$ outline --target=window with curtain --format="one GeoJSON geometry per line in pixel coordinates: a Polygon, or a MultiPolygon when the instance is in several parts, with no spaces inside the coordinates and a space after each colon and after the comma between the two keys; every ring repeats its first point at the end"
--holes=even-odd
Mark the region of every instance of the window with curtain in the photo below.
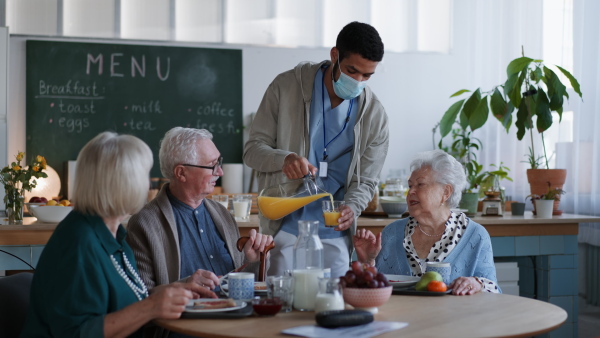
{"type": "MultiPolygon", "coordinates": [[[[558,65],[573,73],[573,0],[548,0],[543,2],[543,26],[542,33],[543,44],[542,57],[547,64],[558,65]]],[[[545,150],[548,155],[550,168],[555,168],[562,167],[562,163],[557,163],[557,148],[566,150],[573,141],[573,123],[574,113],[571,109],[570,102],[564,106],[566,108],[562,115],[562,122],[557,113],[553,113],[553,123],[551,128],[544,133],[545,141],[545,150]],[[557,146],[560,142],[561,146],[557,146]]],[[[572,89],[569,81],[558,69],[554,68],[555,73],[559,75],[560,79],[567,87],[571,89],[569,92],[570,100],[579,100],[578,96],[572,89]]]]}
{"type": "Polygon", "coordinates": [[[249,44],[295,47],[329,47],[334,45],[337,34],[344,25],[352,21],[366,22],[374,26],[386,42],[385,49],[389,52],[424,52],[447,53],[451,50],[451,34],[452,0],[425,1],[421,0],[255,0],[125,0],[5,0],[7,21],[11,34],[134,39],[143,40],[169,40],[214,43],[249,44]]]}

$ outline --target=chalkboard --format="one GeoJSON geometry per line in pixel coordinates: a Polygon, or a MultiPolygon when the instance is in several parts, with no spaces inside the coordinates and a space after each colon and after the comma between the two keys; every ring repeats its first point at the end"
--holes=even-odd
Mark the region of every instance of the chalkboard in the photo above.
{"type": "Polygon", "coordinates": [[[155,164],[151,172],[152,176],[160,177],[158,154],[160,140],[168,130],[175,126],[203,128],[213,132],[213,140],[224,158],[224,163],[241,163],[243,143],[242,100],[242,50],[159,46],[149,45],[115,44],[28,40],[26,46],[26,149],[28,156],[43,155],[51,166],[58,172],[64,183],[64,162],[70,160],[75,160],[80,150],[92,138],[105,130],[134,135],[145,141],[153,151],[155,164]]]}

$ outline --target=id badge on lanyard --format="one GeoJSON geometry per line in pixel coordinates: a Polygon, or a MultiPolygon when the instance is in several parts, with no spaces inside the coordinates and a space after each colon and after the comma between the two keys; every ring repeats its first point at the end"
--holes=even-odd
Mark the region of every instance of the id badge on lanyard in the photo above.
{"type": "Polygon", "coordinates": [[[327,177],[328,163],[329,162],[322,161],[320,162],[319,163],[319,177],[327,177]]]}
{"type": "Polygon", "coordinates": [[[349,108],[347,114],[344,125],[341,131],[327,143],[326,138],[326,133],[324,103],[324,84],[322,87],[322,98],[323,120],[323,139],[324,147],[323,156],[323,160],[319,162],[319,177],[327,177],[328,163],[326,161],[328,157],[327,152],[327,147],[343,133],[346,128],[348,123],[350,120],[350,115],[352,110],[354,99],[350,100],[349,108]]]}

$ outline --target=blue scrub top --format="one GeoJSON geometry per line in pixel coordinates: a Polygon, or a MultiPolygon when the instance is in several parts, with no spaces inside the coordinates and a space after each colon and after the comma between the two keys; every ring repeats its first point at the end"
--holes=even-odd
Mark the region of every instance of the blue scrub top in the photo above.
{"type": "MultiPolygon", "coordinates": [[[[328,162],[327,177],[319,177],[326,191],[332,194],[335,200],[344,200],[346,179],[352,157],[352,152],[354,144],[354,127],[358,110],[356,98],[351,106],[351,100],[344,100],[338,107],[332,108],[327,90],[324,86],[323,79],[326,67],[316,73],[313,89],[310,116],[309,134],[310,138],[310,150],[308,158],[309,162],[321,171],[320,164],[323,159],[325,145],[327,142],[327,157],[324,162],[328,162]],[[325,117],[325,130],[322,124],[325,117]]],[[[311,203],[285,217],[282,224],[282,231],[298,236],[298,220],[316,220],[320,221],[319,237],[325,239],[338,238],[346,235],[348,230],[340,232],[324,226],[321,199],[311,203]]]]}

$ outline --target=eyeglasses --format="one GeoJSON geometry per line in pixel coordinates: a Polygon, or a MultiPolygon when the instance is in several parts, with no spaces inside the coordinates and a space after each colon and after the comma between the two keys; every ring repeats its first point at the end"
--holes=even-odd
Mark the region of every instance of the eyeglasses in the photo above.
{"type": "Polygon", "coordinates": [[[217,176],[219,168],[222,168],[223,158],[224,157],[220,157],[218,160],[217,164],[216,164],[213,166],[204,166],[188,164],[180,164],[183,166],[193,167],[207,169],[211,169],[212,171],[212,175],[217,176]]]}

